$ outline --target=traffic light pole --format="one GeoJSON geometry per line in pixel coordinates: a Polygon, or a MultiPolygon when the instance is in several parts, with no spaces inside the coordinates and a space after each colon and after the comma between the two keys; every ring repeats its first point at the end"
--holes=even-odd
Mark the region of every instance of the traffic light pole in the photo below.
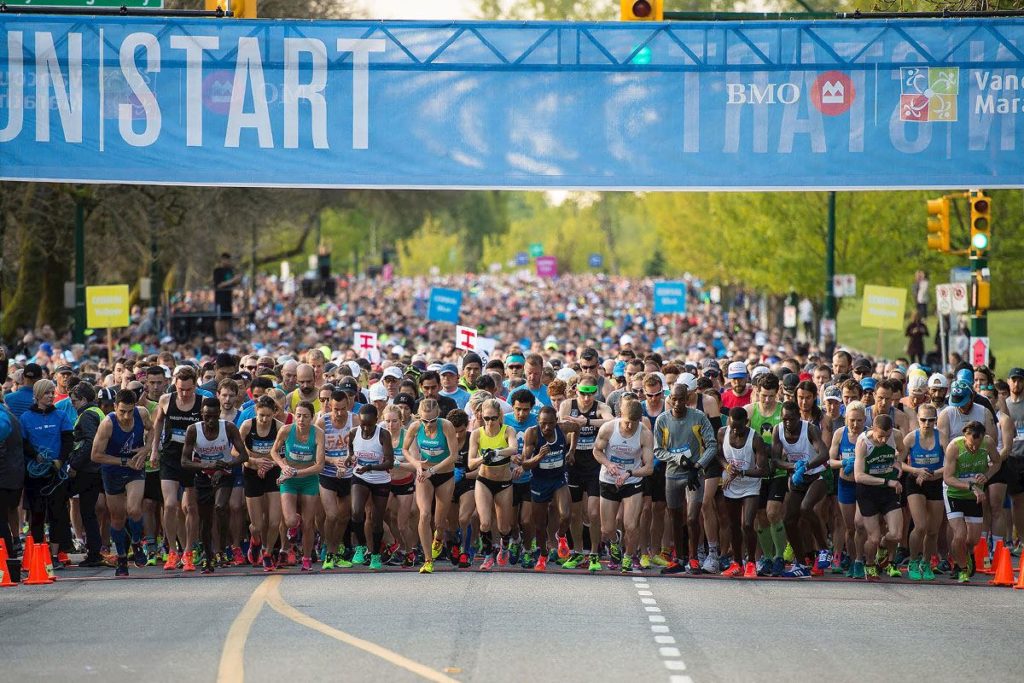
{"type": "MultiPolygon", "coordinates": [[[[975,306],[971,319],[971,338],[988,337],[987,314],[987,310],[975,306]]],[[[988,262],[986,258],[971,258],[972,283],[976,283],[981,276],[982,270],[988,267],[988,262]]]]}

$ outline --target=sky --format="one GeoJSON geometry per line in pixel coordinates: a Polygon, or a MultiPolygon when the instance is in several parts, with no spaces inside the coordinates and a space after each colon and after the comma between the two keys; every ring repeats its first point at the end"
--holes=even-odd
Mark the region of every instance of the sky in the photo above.
{"type": "Polygon", "coordinates": [[[356,14],[356,18],[376,19],[380,18],[393,19],[470,19],[475,18],[475,10],[478,4],[475,0],[360,0],[360,4],[364,9],[356,14]]]}

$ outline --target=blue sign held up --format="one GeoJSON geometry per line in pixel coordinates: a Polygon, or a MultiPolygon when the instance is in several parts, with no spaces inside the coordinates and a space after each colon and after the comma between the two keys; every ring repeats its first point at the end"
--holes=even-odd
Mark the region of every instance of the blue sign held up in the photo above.
{"type": "Polygon", "coordinates": [[[603,255],[599,253],[594,253],[589,256],[589,267],[594,268],[603,268],[603,255]]]}
{"type": "Polygon", "coordinates": [[[458,290],[441,288],[431,288],[427,318],[432,321],[458,324],[462,298],[462,292],[458,290]]]}
{"type": "Polygon", "coordinates": [[[653,310],[655,314],[666,313],[686,313],[686,299],[687,287],[685,282],[658,282],[654,284],[653,306],[653,310]]]}
{"type": "Polygon", "coordinates": [[[529,256],[527,252],[517,252],[515,259],[515,266],[527,266],[529,263],[529,256]]]}

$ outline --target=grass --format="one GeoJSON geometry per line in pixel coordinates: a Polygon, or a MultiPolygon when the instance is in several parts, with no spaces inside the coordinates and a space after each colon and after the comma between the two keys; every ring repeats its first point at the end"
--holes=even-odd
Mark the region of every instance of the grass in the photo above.
{"type": "MultiPolygon", "coordinates": [[[[1024,309],[989,311],[988,322],[992,353],[997,357],[997,376],[1005,377],[1005,373],[1014,366],[1024,366],[1024,309]]],[[[860,326],[861,308],[861,299],[844,299],[839,311],[837,323],[838,340],[840,345],[873,355],[877,352],[879,330],[860,326]]],[[[905,355],[906,341],[902,331],[884,330],[882,338],[882,355],[887,358],[905,355]]],[[[934,336],[937,319],[934,315],[927,320],[930,334],[934,336]]],[[[932,342],[928,339],[925,347],[930,350],[932,342]]]]}

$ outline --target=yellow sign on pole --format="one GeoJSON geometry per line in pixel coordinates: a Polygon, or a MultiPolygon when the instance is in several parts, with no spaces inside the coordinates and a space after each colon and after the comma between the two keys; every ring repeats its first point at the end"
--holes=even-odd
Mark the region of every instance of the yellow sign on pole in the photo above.
{"type": "Polygon", "coordinates": [[[902,330],[904,326],[904,316],[907,294],[907,289],[872,285],[865,285],[863,292],[861,327],[884,329],[902,330]]]}
{"type": "Polygon", "coordinates": [[[86,304],[87,326],[91,328],[120,328],[129,326],[129,285],[114,285],[112,286],[91,286],[86,288],[86,304]]]}

